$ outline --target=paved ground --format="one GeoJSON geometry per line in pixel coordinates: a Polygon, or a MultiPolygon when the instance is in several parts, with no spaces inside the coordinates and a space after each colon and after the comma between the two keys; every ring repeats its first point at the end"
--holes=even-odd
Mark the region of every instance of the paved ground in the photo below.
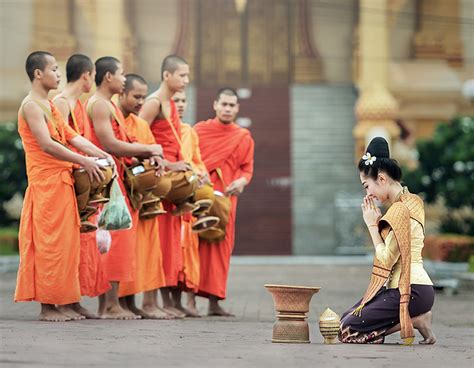
{"type": "MultiPolygon", "coordinates": [[[[398,335],[389,338],[384,346],[368,346],[339,344],[331,346],[324,345],[316,323],[321,313],[328,306],[340,314],[360,297],[367,285],[370,265],[246,265],[238,264],[231,267],[229,300],[224,304],[238,316],[231,319],[214,318],[188,319],[180,321],[82,321],[57,324],[34,321],[39,307],[32,303],[13,304],[11,300],[15,281],[14,273],[0,275],[0,367],[80,367],[84,366],[117,367],[137,366],[142,367],[228,367],[366,367],[375,364],[379,367],[473,367],[474,322],[473,313],[474,290],[468,290],[454,296],[438,294],[434,309],[434,329],[439,341],[436,345],[405,347],[398,345],[398,335]],[[310,314],[311,344],[271,344],[271,337],[274,315],[272,298],[262,286],[266,283],[279,283],[322,287],[321,291],[313,297],[310,314]]],[[[96,302],[92,300],[85,300],[87,306],[94,307],[96,302]]],[[[205,312],[206,303],[201,298],[199,306],[205,312]]]]}

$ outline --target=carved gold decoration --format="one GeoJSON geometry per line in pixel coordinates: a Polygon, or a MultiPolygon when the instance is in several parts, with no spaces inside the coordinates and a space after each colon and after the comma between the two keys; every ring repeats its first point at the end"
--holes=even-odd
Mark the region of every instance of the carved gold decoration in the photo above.
{"type": "Polygon", "coordinates": [[[298,83],[308,83],[321,81],[323,78],[322,65],[321,60],[318,56],[313,45],[311,34],[311,13],[308,0],[297,0],[292,3],[292,23],[294,26],[292,36],[293,72],[293,80],[298,83]]]}
{"type": "Polygon", "coordinates": [[[443,0],[421,0],[420,29],[414,37],[414,51],[416,58],[425,59],[445,59],[453,66],[462,66],[463,62],[463,47],[461,39],[461,29],[459,15],[459,0],[452,0],[448,2],[443,0]],[[442,21],[446,18],[450,20],[442,21]]]}

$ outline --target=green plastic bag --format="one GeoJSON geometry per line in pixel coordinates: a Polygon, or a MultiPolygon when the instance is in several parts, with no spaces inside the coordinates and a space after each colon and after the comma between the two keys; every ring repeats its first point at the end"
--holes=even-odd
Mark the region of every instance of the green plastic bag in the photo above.
{"type": "Polygon", "coordinates": [[[119,185],[116,179],[114,179],[111,186],[109,203],[105,204],[98,221],[98,224],[101,229],[110,230],[119,230],[130,229],[132,226],[132,218],[119,185]]]}

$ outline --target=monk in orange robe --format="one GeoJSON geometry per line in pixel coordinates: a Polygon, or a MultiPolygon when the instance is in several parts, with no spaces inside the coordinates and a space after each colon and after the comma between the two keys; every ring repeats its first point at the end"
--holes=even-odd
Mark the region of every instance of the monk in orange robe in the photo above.
{"type": "MultiPolygon", "coordinates": [[[[170,319],[174,317],[158,306],[157,295],[157,290],[166,285],[163,269],[159,232],[158,217],[150,219],[140,218],[137,226],[136,251],[136,273],[133,281],[121,283],[119,289],[122,307],[145,318],[160,319],[170,319]],[[137,308],[135,301],[135,295],[144,291],[144,297],[142,309],[137,308]]],[[[129,135],[135,137],[141,144],[154,144],[155,140],[148,123],[136,115],[140,110],[148,93],[148,87],[146,81],[140,76],[136,74],[127,74],[124,91],[119,96],[119,106],[125,118],[125,127],[129,135]]]]}
{"type": "MultiPolygon", "coordinates": [[[[83,105],[79,99],[82,94],[89,93],[94,82],[95,72],[95,67],[91,59],[85,55],[75,54],[68,59],[66,66],[67,85],[63,91],[55,97],[53,101],[58,108],[65,120],[74,131],[85,138],[91,140],[91,130],[90,123],[83,105]]],[[[110,289],[110,284],[107,279],[103,268],[96,240],[96,232],[80,233],[81,246],[79,270],[79,277],[81,289],[81,295],[93,298],[103,294],[110,289]]],[[[99,318],[96,314],[84,308],[78,302],[67,306],[60,307],[61,312],[71,317],[81,319],[85,318],[94,319],[99,318]]],[[[101,153],[111,162],[113,162],[113,157],[104,151],[101,153]]]]}
{"type": "Polygon", "coordinates": [[[235,222],[238,197],[249,183],[253,174],[254,141],[249,131],[240,127],[234,122],[239,110],[238,96],[235,91],[229,88],[224,88],[219,91],[214,102],[215,118],[195,124],[194,128],[198,134],[202,158],[210,174],[210,177],[215,189],[231,197],[232,207],[227,227],[225,239],[218,244],[210,244],[205,241],[200,240],[200,282],[198,295],[209,297],[209,315],[232,316],[219,305],[219,300],[226,298],[227,280],[231,256],[234,246],[235,222]],[[219,167],[223,173],[221,179],[216,171],[219,167]]]}
{"type": "MultiPolygon", "coordinates": [[[[187,316],[194,317],[200,317],[199,313],[196,306],[194,295],[198,292],[200,267],[199,258],[199,239],[198,234],[192,231],[192,226],[196,220],[193,216],[187,214],[182,217],[182,236],[181,243],[183,254],[183,262],[184,284],[188,297],[186,309],[183,307],[181,301],[181,290],[178,289],[173,295],[174,306],[184,312],[187,316]]],[[[182,145],[181,150],[184,160],[192,165],[194,171],[199,177],[202,184],[209,182],[207,170],[201,157],[199,146],[199,139],[197,134],[191,126],[182,122],[183,116],[187,105],[187,101],[185,92],[176,92],[173,97],[181,123],[181,137],[182,145]]]]}
{"type": "Polygon", "coordinates": [[[28,185],[25,195],[20,223],[19,236],[20,262],[14,299],[16,301],[36,301],[41,303],[40,320],[60,322],[73,319],[55,307],[79,302],[81,295],[79,276],[80,238],[80,220],[74,190],[72,171],[74,163],[80,166],[88,173],[91,180],[102,180],[104,177],[94,157],[106,158],[99,149],[68,126],[55,106],[48,98],[49,91],[58,88],[61,76],[56,60],[52,54],[42,51],[36,51],[29,55],[26,62],[26,71],[32,84],[31,91],[23,101],[18,114],[18,129],[25,151],[28,185]],[[68,144],[85,154],[93,157],[84,156],[69,149],[68,144]]]}
{"type": "MultiPolygon", "coordinates": [[[[186,61],[177,55],[169,55],[163,61],[161,71],[162,84],[159,89],[151,94],[145,102],[138,115],[149,123],[156,142],[162,145],[167,168],[172,171],[186,171],[191,170],[191,165],[183,160],[181,152],[180,121],[172,97],[176,92],[184,90],[189,81],[189,67],[186,61]]],[[[184,313],[174,307],[171,292],[173,288],[177,288],[184,281],[183,268],[183,263],[181,247],[181,218],[171,214],[173,204],[163,201],[164,209],[169,212],[159,217],[160,236],[163,258],[163,265],[166,282],[166,287],[160,289],[163,300],[163,306],[165,310],[179,317],[185,317],[184,313]]]]}
{"type": "Polygon", "coordinates": [[[127,202],[132,217],[133,227],[127,230],[111,231],[112,242],[109,252],[102,256],[107,277],[112,287],[100,301],[99,314],[102,318],[115,319],[138,319],[142,317],[121,307],[118,296],[119,283],[133,281],[135,276],[136,238],[136,232],[138,220],[138,211],[133,210],[127,197],[124,182],[124,170],[123,165],[130,165],[135,161],[134,157],[143,158],[149,158],[152,164],[161,163],[162,151],[161,146],[156,144],[145,145],[137,142],[135,138],[130,136],[125,129],[125,120],[121,111],[111,100],[112,96],[123,91],[125,79],[121,63],[113,57],[102,57],[95,62],[96,72],[95,81],[97,89],[93,96],[88,100],[86,109],[92,122],[92,141],[115,157],[118,170],[118,183],[127,202]]]}

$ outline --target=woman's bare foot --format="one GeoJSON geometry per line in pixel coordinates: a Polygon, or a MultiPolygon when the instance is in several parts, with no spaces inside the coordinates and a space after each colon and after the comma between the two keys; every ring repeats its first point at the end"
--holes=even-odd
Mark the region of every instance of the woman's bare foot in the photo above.
{"type": "Polygon", "coordinates": [[[96,314],[88,310],[80,305],[80,303],[73,303],[72,306],[73,310],[83,316],[87,319],[99,319],[99,316],[96,314]]]}
{"type": "Polygon", "coordinates": [[[86,319],[86,317],[75,311],[72,304],[67,304],[69,305],[59,305],[57,306],[57,310],[63,314],[68,317],[72,320],[81,320],[86,319]]]}
{"type": "Polygon", "coordinates": [[[41,311],[39,316],[39,320],[41,321],[56,322],[62,322],[71,321],[71,318],[60,312],[54,305],[48,304],[41,304],[41,311]]]}
{"type": "Polygon", "coordinates": [[[113,306],[106,307],[103,312],[100,316],[101,319],[107,319],[128,320],[133,320],[140,319],[141,317],[137,315],[136,315],[130,311],[125,310],[118,305],[111,305],[113,306]]]}
{"type": "Polygon", "coordinates": [[[413,318],[412,320],[414,326],[420,333],[423,336],[424,340],[420,341],[419,344],[427,345],[436,344],[436,338],[432,330],[432,312],[430,311],[426,313],[413,318]]]}
{"type": "Polygon", "coordinates": [[[156,306],[151,306],[143,305],[142,310],[148,315],[150,319],[167,320],[177,319],[176,318],[175,316],[167,312],[161,308],[156,306]]]}

